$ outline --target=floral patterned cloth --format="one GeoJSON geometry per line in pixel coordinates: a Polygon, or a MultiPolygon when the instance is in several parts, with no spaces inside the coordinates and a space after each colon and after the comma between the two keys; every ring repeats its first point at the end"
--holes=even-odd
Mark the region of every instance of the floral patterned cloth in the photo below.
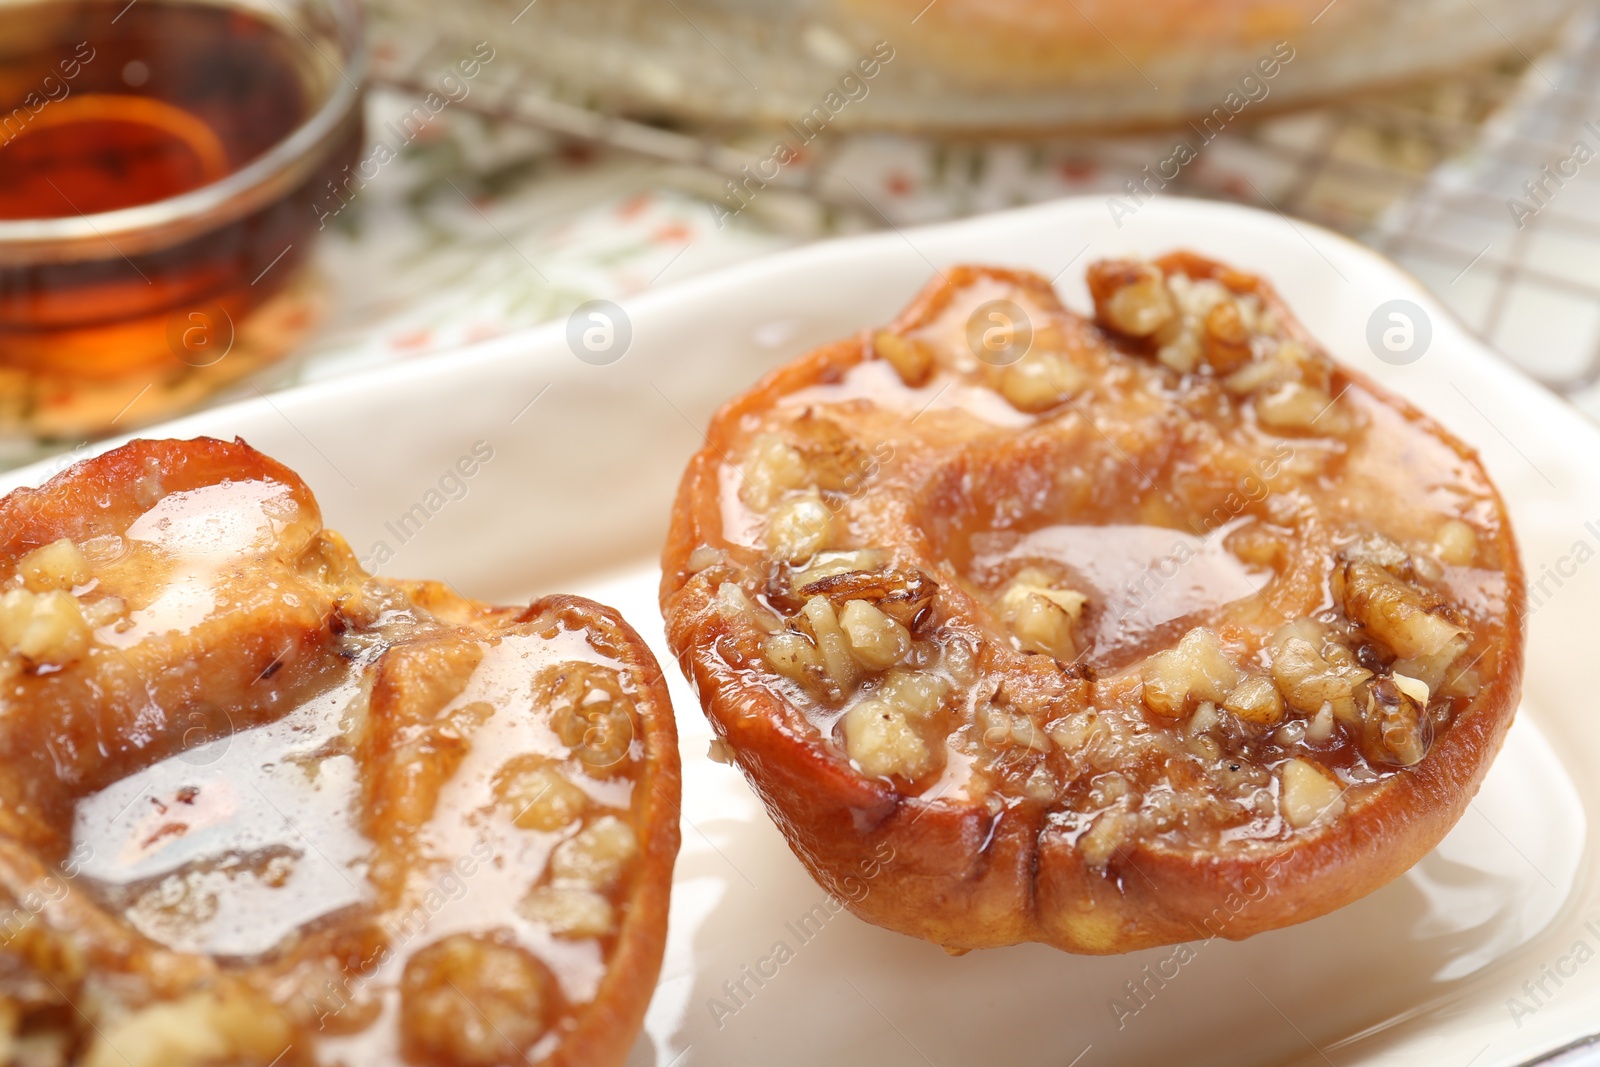
{"type": "MultiPolygon", "coordinates": [[[[212,398],[217,403],[269,389],[370,370],[507,333],[565,315],[585,300],[622,298],[702,272],[835,234],[933,222],[1070,195],[1120,195],[1129,180],[1169,156],[1182,131],[1021,141],[947,142],[901,134],[826,134],[791,164],[807,193],[768,190],[730,220],[709,208],[728,194],[722,177],[610,148],[574,142],[514,120],[480,113],[486,92],[444,106],[330,225],[314,258],[327,316],[294,358],[212,398]]],[[[1564,47],[1547,56],[1468,70],[1440,82],[1237,123],[1187,163],[1167,191],[1238,200],[1322,223],[1383,247],[1435,285],[1447,304],[1482,305],[1480,277],[1456,287],[1451,280],[1475,252],[1460,241],[1417,241],[1416,218],[1432,219],[1466,181],[1506,172],[1493,147],[1539,123],[1558,84],[1583,91],[1600,67],[1600,19],[1575,26],[1564,47]]],[[[368,95],[368,127],[374,142],[417,105],[417,94],[378,87],[368,95]]],[[[1600,320],[1598,295],[1564,293],[1573,334],[1600,320]]],[[[398,53],[395,30],[378,22],[374,49],[380,85],[398,53]]],[[[1600,419],[1600,385],[1570,377],[1558,384],[1600,419]]],[[[722,143],[755,155],[770,149],[770,133],[722,134],[722,143]]],[[[1518,240],[1510,235],[1506,255],[1485,256],[1504,279],[1518,240]]],[[[23,446],[0,461],[36,459],[40,449],[23,446]]],[[[1565,210],[1587,210],[1586,194],[1571,193],[1565,210]]]]}

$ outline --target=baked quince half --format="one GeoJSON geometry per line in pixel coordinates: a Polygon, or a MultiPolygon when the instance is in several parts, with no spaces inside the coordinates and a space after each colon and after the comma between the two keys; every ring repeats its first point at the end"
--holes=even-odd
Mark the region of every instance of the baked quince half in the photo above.
{"type": "Polygon", "coordinates": [[[892,324],[819,349],[776,372],[719,411],[682,481],[665,554],[661,598],[670,645],[695,685],[726,757],[740,766],[803,864],[865,920],[958,950],[1036,941],[1081,953],[1114,953],[1214,936],[1238,938],[1320,916],[1398,877],[1441,839],[1474,795],[1515,713],[1523,658],[1524,584],[1505,507],[1472,451],[1415,408],[1329,358],[1262,279],[1179,252],[1154,261],[1104,261],[1088,269],[1093,317],[1066,310],[1045,278],[1021,271],[959,266],[942,273],[892,324]]]}
{"type": "Polygon", "coordinates": [[[241,442],[137,440],[0,501],[0,1058],[9,1063],[117,1067],[620,1064],[633,1043],[662,958],[671,871],[678,844],[679,775],[673,718],[658,666],[640,639],[612,609],[572,596],[549,596],[523,608],[487,607],[431,582],[399,582],[365,574],[296,474],[241,442]]]}

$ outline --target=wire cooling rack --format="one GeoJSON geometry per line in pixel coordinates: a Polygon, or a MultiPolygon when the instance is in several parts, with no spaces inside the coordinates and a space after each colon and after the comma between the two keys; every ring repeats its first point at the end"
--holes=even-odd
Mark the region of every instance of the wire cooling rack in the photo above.
{"type": "Polygon", "coordinates": [[[1432,171],[1422,188],[1383,217],[1371,241],[1420,276],[1465,322],[1535,377],[1600,418],[1600,12],[1591,12],[1573,27],[1562,47],[1531,62],[1515,97],[1487,125],[1472,149],[1432,171]]]}
{"type": "MultiPolygon", "coordinates": [[[[1600,418],[1600,11],[1591,9],[1574,21],[1551,50],[1457,71],[1446,79],[1351,97],[1320,107],[1240,119],[1209,144],[1168,186],[1169,191],[1268,207],[1342,231],[1385,252],[1421,278],[1459,317],[1532,375],[1600,418]],[[1543,185],[1536,199],[1522,184],[1543,185]]],[[[1194,139],[1192,131],[1157,131],[1125,136],[1063,137],[1017,141],[940,140],[900,134],[823,133],[748,206],[733,188],[770,149],[770,132],[676,129],[603,114],[549,94],[548,87],[519,80],[513,65],[486,66],[482,87],[460,105],[492,117],[670,164],[669,179],[739,217],[741,224],[820,236],[833,232],[934,221],[1073,194],[1119,192],[1130,177],[1167,156],[1176,138],[1194,139]]],[[[374,67],[379,84],[419,94],[430,90],[451,59],[470,49],[470,20],[424,35],[385,24],[379,11],[374,67]]]]}

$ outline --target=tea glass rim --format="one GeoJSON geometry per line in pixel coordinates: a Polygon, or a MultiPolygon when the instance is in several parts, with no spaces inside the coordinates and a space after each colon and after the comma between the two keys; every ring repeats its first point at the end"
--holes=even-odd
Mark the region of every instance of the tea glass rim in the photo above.
{"type": "MultiPolygon", "coordinates": [[[[360,0],[323,0],[333,18],[341,51],[336,62],[307,37],[307,42],[337,71],[321,104],[287,136],[243,167],[215,181],[186,192],[144,204],[102,212],[36,219],[0,220],[0,265],[73,261],[123,257],[159,250],[229,223],[273,202],[306,178],[322,161],[361,102],[368,60],[360,0]]],[[[275,12],[296,31],[277,0],[268,0],[268,9],[222,0],[176,0],[194,6],[246,7],[269,15],[275,12]]],[[[13,5],[0,2],[0,12],[13,5]]]]}

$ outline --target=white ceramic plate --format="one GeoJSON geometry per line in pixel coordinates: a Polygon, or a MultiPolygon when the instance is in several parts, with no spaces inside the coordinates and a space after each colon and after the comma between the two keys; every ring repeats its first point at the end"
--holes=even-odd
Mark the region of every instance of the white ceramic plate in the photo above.
{"type": "MultiPolygon", "coordinates": [[[[586,593],[621,607],[678,678],[661,645],[654,562],[679,474],[713,408],[789,356],[893,315],[939,266],[966,260],[1026,266],[1057,276],[1067,302],[1086,308],[1082,268],[1098,256],[1186,246],[1267,275],[1334,354],[1411,398],[1479,449],[1511,506],[1535,592],[1524,708],[1479,798],[1448,839],[1404,878],[1337,914],[1247,941],[1195,944],[1181,965],[1170,948],[1111,958],[1074,957],[1035,945],[949,957],[935,947],[864,925],[831,903],[796,862],[736,771],[706,759],[709,729],[686,686],[675,687],[686,776],[684,847],[678,864],[668,958],[633,1065],[983,1065],[1218,1064],[1513,1064],[1600,1027],[1600,908],[1586,823],[1600,811],[1600,721],[1592,685],[1600,563],[1600,431],[1472,340],[1416,283],[1366,249],[1308,225],[1231,206],[1161,198],[1115,225],[1103,201],[1085,198],[936,228],[821,244],[656,292],[631,301],[632,347],[607,367],[578,361],[560,323],[379,374],[327,383],[197,415],[146,435],[239,435],[300,471],[317,491],[328,520],[387,575],[445,578],[466,594],[505,601],[556,589],[586,593]],[[1431,320],[1431,347],[1408,367],[1379,362],[1364,336],[1373,310],[1395,298],[1415,302],[1431,320]],[[469,481],[455,478],[454,463],[475,448],[494,453],[469,481]]],[[[7,485],[39,482],[58,463],[10,474],[7,485]]]]}

